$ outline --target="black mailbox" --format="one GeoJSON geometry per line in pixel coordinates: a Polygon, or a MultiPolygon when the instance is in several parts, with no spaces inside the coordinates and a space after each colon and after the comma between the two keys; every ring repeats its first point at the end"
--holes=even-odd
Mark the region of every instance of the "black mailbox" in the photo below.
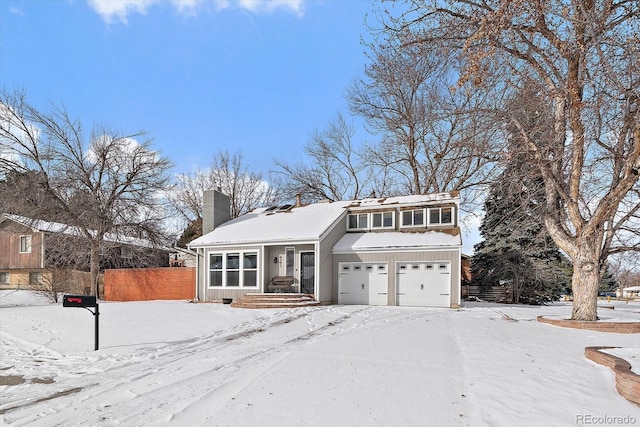
{"type": "Polygon", "coordinates": [[[78,307],[82,308],[91,307],[97,307],[97,301],[95,296],[79,295],[64,295],[63,300],[63,307],[78,307]]]}

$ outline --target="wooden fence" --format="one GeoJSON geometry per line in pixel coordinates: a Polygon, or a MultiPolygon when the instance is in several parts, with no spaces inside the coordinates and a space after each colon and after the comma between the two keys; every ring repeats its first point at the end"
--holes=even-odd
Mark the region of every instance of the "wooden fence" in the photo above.
{"type": "Polygon", "coordinates": [[[195,298],[196,269],[187,267],[176,268],[149,268],[127,269],[113,269],[105,270],[104,279],[104,297],[106,301],[134,301],[157,300],[189,300],[195,298]]]}
{"type": "Polygon", "coordinates": [[[509,303],[512,302],[512,297],[510,288],[506,287],[498,286],[491,287],[483,292],[480,292],[480,288],[477,286],[472,286],[466,285],[461,287],[461,295],[464,300],[469,299],[469,297],[475,297],[485,301],[500,302],[505,302],[509,303]]]}

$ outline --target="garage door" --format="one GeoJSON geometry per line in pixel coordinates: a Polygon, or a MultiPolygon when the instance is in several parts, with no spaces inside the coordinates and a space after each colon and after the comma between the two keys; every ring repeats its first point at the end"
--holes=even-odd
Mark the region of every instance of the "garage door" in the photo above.
{"type": "Polygon", "coordinates": [[[397,263],[397,303],[401,306],[417,306],[450,307],[451,270],[450,272],[450,262],[422,262],[402,263],[397,263]]]}
{"type": "Polygon", "coordinates": [[[339,269],[340,269],[338,286],[339,290],[338,300],[339,304],[381,305],[387,305],[388,295],[388,275],[386,263],[339,263],[339,269]]]}

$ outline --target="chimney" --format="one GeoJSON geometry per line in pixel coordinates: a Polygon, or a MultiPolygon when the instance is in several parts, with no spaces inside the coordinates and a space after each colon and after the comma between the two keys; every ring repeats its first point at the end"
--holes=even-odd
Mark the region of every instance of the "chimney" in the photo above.
{"type": "Polygon", "coordinates": [[[203,194],[203,235],[207,234],[223,223],[228,221],[231,219],[230,210],[230,197],[217,190],[206,190],[203,194]]]}
{"type": "Polygon", "coordinates": [[[302,206],[301,199],[301,195],[302,194],[298,193],[296,195],[296,202],[295,207],[300,207],[302,206]]]}

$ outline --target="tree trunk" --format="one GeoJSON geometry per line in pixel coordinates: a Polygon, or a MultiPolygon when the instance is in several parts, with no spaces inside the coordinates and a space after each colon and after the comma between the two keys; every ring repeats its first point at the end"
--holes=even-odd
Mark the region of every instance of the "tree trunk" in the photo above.
{"type": "Polygon", "coordinates": [[[572,260],[574,264],[572,280],[573,297],[572,312],[571,320],[592,321],[597,321],[597,300],[600,278],[599,257],[594,252],[592,247],[585,243],[578,246],[578,250],[576,258],[572,260]]]}
{"type": "Polygon", "coordinates": [[[100,248],[99,244],[93,244],[93,242],[91,246],[90,261],[90,272],[91,282],[94,289],[94,293],[97,299],[100,297],[99,292],[99,268],[100,248]]]}

